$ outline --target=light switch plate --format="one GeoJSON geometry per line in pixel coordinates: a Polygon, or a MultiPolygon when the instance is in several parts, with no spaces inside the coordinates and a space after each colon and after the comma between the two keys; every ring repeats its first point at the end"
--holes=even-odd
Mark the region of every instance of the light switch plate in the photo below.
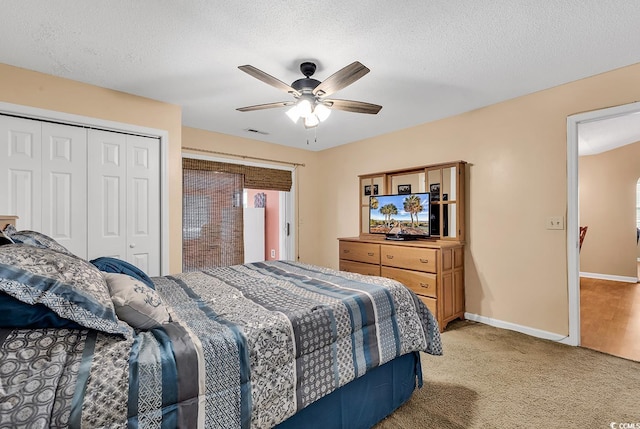
{"type": "Polygon", "coordinates": [[[562,216],[551,216],[546,218],[546,229],[555,230],[564,230],[564,217],[562,216]]]}

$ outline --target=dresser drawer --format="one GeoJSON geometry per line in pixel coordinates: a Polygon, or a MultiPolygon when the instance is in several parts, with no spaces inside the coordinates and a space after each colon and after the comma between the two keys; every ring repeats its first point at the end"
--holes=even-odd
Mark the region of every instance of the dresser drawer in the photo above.
{"type": "Polygon", "coordinates": [[[437,250],[433,249],[417,248],[400,246],[380,245],[380,256],[382,265],[434,273],[436,272],[436,260],[437,250]]]}
{"type": "Polygon", "coordinates": [[[355,273],[374,276],[380,276],[380,266],[378,265],[368,264],[364,263],[345,260],[339,260],[339,270],[344,271],[355,273]]]}
{"type": "Polygon", "coordinates": [[[436,319],[438,318],[437,311],[437,300],[433,298],[423,297],[424,296],[419,296],[419,297],[427,307],[436,319]]]}
{"type": "Polygon", "coordinates": [[[381,276],[396,280],[402,283],[414,292],[419,295],[429,296],[435,298],[437,297],[436,278],[436,274],[430,273],[413,271],[389,267],[383,266],[381,269],[381,276]]]}
{"type": "Polygon", "coordinates": [[[371,243],[362,243],[342,241],[339,244],[339,258],[354,261],[375,264],[380,264],[380,245],[371,243]]]}

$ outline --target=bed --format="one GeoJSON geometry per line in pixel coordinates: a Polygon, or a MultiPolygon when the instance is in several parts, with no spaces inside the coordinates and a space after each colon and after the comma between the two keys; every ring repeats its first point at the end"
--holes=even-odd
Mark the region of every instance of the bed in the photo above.
{"type": "Polygon", "coordinates": [[[424,304],[408,289],[394,280],[336,271],[313,265],[284,261],[260,262],[150,278],[123,261],[107,258],[101,263],[78,258],[42,234],[9,228],[8,241],[0,251],[0,427],[261,428],[339,427],[369,428],[405,402],[422,380],[419,353],[442,354],[438,325],[424,304]]]}

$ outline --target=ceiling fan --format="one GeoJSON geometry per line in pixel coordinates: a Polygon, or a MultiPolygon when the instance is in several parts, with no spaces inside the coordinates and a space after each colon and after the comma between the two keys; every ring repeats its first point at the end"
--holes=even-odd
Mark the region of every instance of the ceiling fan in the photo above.
{"type": "Polygon", "coordinates": [[[270,103],[237,108],[236,110],[243,112],[291,106],[293,107],[285,113],[295,122],[300,118],[304,118],[304,124],[306,128],[313,128],[326,119],[333,109],[358,113],[377,114],[383,106],[364,102],[329,98],[325,98],[353,83],[368,73],[369,69],[356,60],[321,82],[311,77],[315,72],[316,64],[312,62],[304,62],[300,64],[300,70],[305,77],[297,80],[289,85],[270,75],[250,65],[244,65],[237,67],[250,75],[276,88],[293,95],[294,100],[270,103]]]}

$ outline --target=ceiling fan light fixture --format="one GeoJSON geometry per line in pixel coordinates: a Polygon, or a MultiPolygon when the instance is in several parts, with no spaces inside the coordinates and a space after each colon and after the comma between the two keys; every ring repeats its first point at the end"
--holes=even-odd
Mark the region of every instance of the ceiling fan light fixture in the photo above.
{"type": "Polygon", "coordinates": [[[293,107],[289,109],[285,112],[288,117],[295,123],[297,123],[298,119],[300,118],[300,116],[297,105],[294,105],[293,107]]]}
{"type": "Polygon", "coordinates": [[[319,123],[320,122],[317,116],[313,114],[312,114],[304,118],[304,124],[306,128],[311,128],[316,127],[319,123]]]}
{"type": "Polygon", "coordinates": [[[331,113],[331,109],[325,105],[321,103],[318,103],[315,108],[314,110],[314,114],[316,115],[320,122],[324,122],[330,115],[331,113]]]}
{"type": "Polygon", "coordinates": [[[297,103],[296,105],[298,113],[300,117],[305,117],[305,118],[311,115],[312,113],[312,105],[311,101],[306,98],[301,97],[297,103]]]}
{"type": "Polygon", "coordinates": [[[296,124],[301,117],[306,128],[313,128],[326,120],[334,109],[358,113],[377,114],[382,107],[371,103],[350,100],[330,99],[325,98],[353,83],[367,74],[370,70],[358,61],[354,62],[339,70],[321,82],[311,77],[317,68],[313,62],[305,62],[300,65],[300,70],[305,77],[297,80],[289,85],[266,73],[250,65],[239,66],[239,69],[253,77],[293,96],[296,101],[285,101],[249,106],[235,109],[242,112],[292,106],[285,114],[296,124]]]}

